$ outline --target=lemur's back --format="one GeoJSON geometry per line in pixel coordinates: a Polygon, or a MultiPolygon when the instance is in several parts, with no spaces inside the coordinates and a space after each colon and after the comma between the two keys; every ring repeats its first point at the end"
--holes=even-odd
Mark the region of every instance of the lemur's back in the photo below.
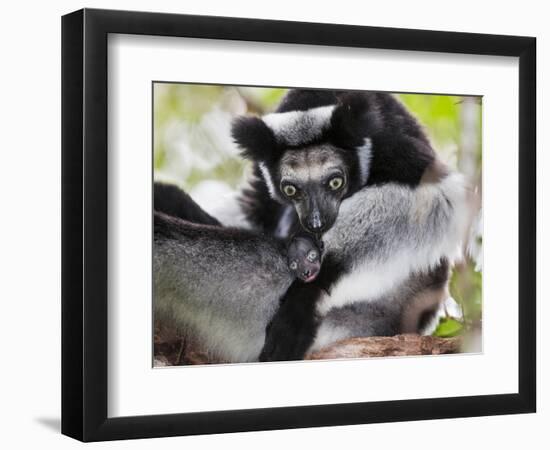
{"type": "Polygon", "coordinates": [[[153,265],[155,318],[177,323],[180,332],[192,335],[214,356],[221,354],[236,361],[254,360],[260,352],[268,320],[272,317],[279,304],[280,298],[294,279],[288,268],[284,247],[275,240],[243,230],[198,225],[156,212],[154,219],[155,234],[153,265]]]}

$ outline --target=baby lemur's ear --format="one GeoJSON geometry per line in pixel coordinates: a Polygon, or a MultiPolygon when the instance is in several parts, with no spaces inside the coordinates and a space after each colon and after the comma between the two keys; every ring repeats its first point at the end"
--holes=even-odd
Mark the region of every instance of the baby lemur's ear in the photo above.
{"type": "Polygon", "coordinates": [[[263,120],[257,117],[249,116],[235,118],[232,125],[232,137],[242,150],[242,156],[253,161],[268,161],[272,159],[276,152],[277,148],[277,143],[273,131],[267,126],[263,120]]]}

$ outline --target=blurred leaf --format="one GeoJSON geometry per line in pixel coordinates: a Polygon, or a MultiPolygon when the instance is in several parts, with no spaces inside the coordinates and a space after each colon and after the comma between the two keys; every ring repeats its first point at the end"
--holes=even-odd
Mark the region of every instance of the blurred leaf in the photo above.
{"type": "Polygon", "coordinates": [[[456,146],[460,137],[460,109],[461,97],[457,96],[441,95],[411,94],[399,94],[398,96],[401,100],[414,114],[425,128],[438,150],[450,145],[456,146]]]}
{"type": "Polygon", "coordinates": [[[286,89],[276,88],[270,88],[268,89],[262,89],[263,93],[262,98],[263,102],[265,103],[266,109],[272,110],[279,102],[283,96],[287,91],[286,89]]]}
{"type": "Polygon", "coordinates": [[[158,170],[159,169],[165,164],[166,158],[166,154],[164,150],[164,146],[159,145],[155,147],[154,156],[154,170],[158,170]]]}
{"type": "Polygon", "coordinates": [[[452,318],[442,318],[433,334],[434,336],[443,337],[453,337],[458,335],[462,332],[463,328],[463,324],[460,322],[452,318]]]}
{"type": "Polygon", "coordinates": [[[456,266],[453,271],[449,287],[451,296],[462,306],[466,326],[470,326],[481,320],[482,312],[482,273],[475,270],[475,263],[469,259],[464,263],[456,266]]]}
{"type": "Polygon", "coordinates": [[[192,190],[195,187],[202,181],[210,179],[223,181],[233,188],[236,189],[240,184],[244,176],[245,168],[250,164],[239,159],[231,159],[227,158],[223,163],[218,165],[211,170],[205,171],[195,168],[191,172],[183,184],[183,187],[188,191],[192,190]]]}

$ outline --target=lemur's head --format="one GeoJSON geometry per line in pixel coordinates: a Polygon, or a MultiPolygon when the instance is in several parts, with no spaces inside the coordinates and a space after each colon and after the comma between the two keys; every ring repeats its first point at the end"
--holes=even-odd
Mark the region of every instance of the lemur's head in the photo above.
{"type": "Polygon", "coordinates": [[[234,122],[232,132],[234,139],[243,150],[243,155],[257,165],[272,198],[281,203],[293,205],[304,228],[312,233],[319,235],[331,228],[337,217],[341,201],[365,185],[369,174],[372,142],[368,136],[377,125],[377,116],[370,111],[367,98],[359,93],[348,93],[344,95],[331,91],[291,90],[285,97],[276,112],[262,117],[240,117],[234,122]]]}
{"type": "Polygon", "coordinates": [[[322,254],[321,245],[316,242],[312,237],[306,236],[295,236],[290,242],[287,249],[287,257],[289,267],[296,277],[307,283],[314,280],[320,272],[322,259],[322,254]]]}

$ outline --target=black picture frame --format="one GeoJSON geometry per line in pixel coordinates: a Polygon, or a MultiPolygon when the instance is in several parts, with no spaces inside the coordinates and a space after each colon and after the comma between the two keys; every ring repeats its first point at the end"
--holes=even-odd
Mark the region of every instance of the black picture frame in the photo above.
{"type": "Polygon", "coordinates": [[[416,420],[535,412],[536,404],[536,121],[536,38],[526,37],[263,20],[85,9],[62,17],[62,433],[83,441],[92,441],[307,427],[416,420]],[[107,236],[107,38],[110,33],[248,41],[489,55],[515,56],[519,58],[519,290],[519,380],[518,393],[495,395],[322,405],[111,418],[107,417],[108,384],[107,379],[107,236]]]}

